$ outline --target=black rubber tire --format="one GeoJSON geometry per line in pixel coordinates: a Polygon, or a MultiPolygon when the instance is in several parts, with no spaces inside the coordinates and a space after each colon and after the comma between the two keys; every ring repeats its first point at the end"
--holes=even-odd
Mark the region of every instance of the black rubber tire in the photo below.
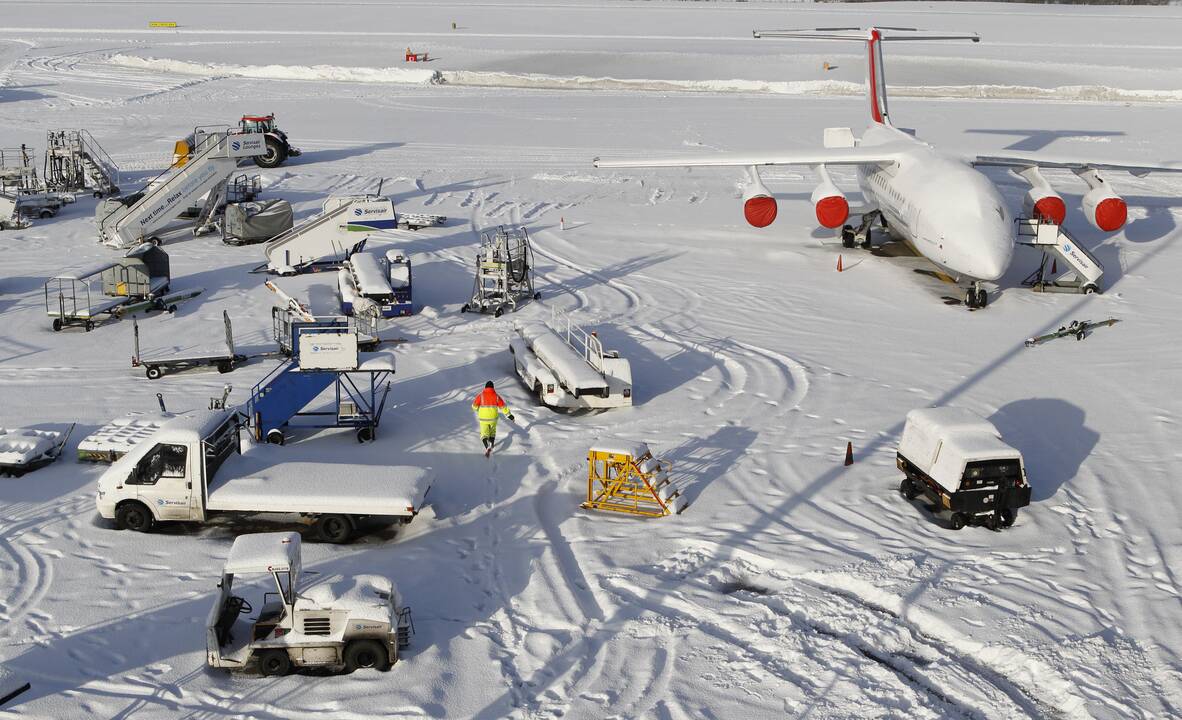
{"type": "Polygon", "coordinates": [[[389,660],[387,651],[377,640],[354,640],[346,646],[343,657],[346,672],[351,673],[358,669],[365,669],[372,668],[381,671],[389,670],[389,660]]]}
{"type": "Polygon", "coordinates": [[[52,210],[46,209],[42,209],[39,213],[39,219],[47,219],[51,218],[56,214],[52,210]]]}
{"type": "Polygon", "coordinates": [[[150,510],[143,504],[137,501],[129,501],[119,506],[116,511],[116,523],[118,528],[122,530],[131,530],[137,532],[149,532],[154,525],[154,519],[150,510]]]}
{"type": "Polygon", "coordinates": [[[535,300],[540,300],[541,298],[541,293],[540,291],[536,291],[533,296],[534,301],[535,300]]]}
{"type": "Polygon", "coordinates": [[[225,374],[230,372],[234,370],[234,364],[230,361],[219,361],[216,366],[219,373],[225,374]]]}
{"type": "Polygon", "coordinates": [[[63,326],[63,323],[61,319],[54,319],[52,322],[52,328],[54,332],[60,332],[63,326]]]}
{"type": "Polygon", "coordinates": [[[468,304],[464,304],[460,309],[461,314],[462,313],[466,313],[469,309],[469,305],[468,304]]]}
{"type": "Polygon", "coordinates": [[[1016,520],[1017,511],[1012,508],[1003,508],[1000,513],[1000,528],[1008,528],[1012,526],[1016,520]]]}
{"type": "Polygon", "coordinates": [[[172,314],[173,314],[178,310],[178,306],[174,304],[173,304],[165,308],[167,313],[172,314]]]}
{"type": "Polygon", "coordinates": [[[322,541],[334,544],[340,544],[348,542],[351,538],[353,533],[353,524],[347,516],[336,514],[328,514],[319,517],[315,525],[318,536],[322,541]]]}
{"type": "Polygon", "coordinates": [[[966,293],[964,300],[965,306],[970,309],[976,309],[976,296],[972,289],[969,289],[966,293]]]}
{"type": "Polygon", "coordinates": [[[373,427],[363,427],[357,430],[356,436],[359,443],[364,443],[372,441],[376,435],[373,427]]]}
{"type": "Polygon", "coordinates": [[[267,442],[271,444],[282,446],[285,444],[285,437],[283,432],[278,429],[273,429],[267,432],[266,438],[267,442]]]}
{"type": "Polygon", "coordinates": [[[503,307],[499,307],[495,310],[494,315],[494,317],[497,318],[501,317],[504,313],[504,309],[503,307]]]}
{"type": "Polygon", "coordinates": [[[87,320],[84,325],[85,332],[91,332],[95,327],[95,323],[91,320],[87,320]]]}
{"type": "Polygon", "coordinates": [[[103,196],[101,192],[96,190],[92,194],[95,199],[101,199],[103,196]]]}
{"type": "Polygon", "coordinates": [[[977,291],[976,296],[976,304],[978,308],[985,308],[988,303],[988,295],[986,291],[982,288],[977,291]]]}
{"type": "MultiPolygon", "coordinates": [[[[154,246],[159,247],[164,243],[158,236],[152,236],[146,239],[146,243],[154,246]]],[[[167,292],[167,286],[161,291],[163,292],[167,292]]]]}
{"type": "Polygon", "coordinates": [[[151,365],[146,368],[145,375],[150,380],[156,380],[163,376],[163,371],[157,366],[151,365]]]}
{"type": "Polygon", "coordinates": [[[258,666],[261,674],[267,677],[278,677],[286,675],[291,671],[291,660],[287,651],[279,649],[271,649],[263,651],[259,654],[258,666]]]}
{"type": "Polygon", "coordinates": [[[963,513],[957,512],[952,514],[950,521],[950,528],[953,530],[959,530],[963,528],[967,525],[967,518],[963,513]]]}
{"type": "Polygon", "coordinates": [[[914,482],[909,478],[905,477],[901,482],[900,487],[900,492],[907,500],[914,500],[920,494],[920,490],[916,486],[914,482]]]}
{"type": "Polygon", "coordinates": [[[279,166],[286,161],[288,155],[286,144],[278,138],[268,134],[265,138],[265,143],[267,150],[267,154],[253,157],[253,161],[258,167],[267,168],[274,168],[279,166]]]}

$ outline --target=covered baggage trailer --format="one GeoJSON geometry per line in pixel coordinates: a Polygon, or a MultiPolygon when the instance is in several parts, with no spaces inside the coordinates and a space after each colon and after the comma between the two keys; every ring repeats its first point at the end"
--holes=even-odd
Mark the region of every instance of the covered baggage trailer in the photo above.
{"type": "Polygon", "coordinates": [[[517,373],[527,388],[536,393],[543,404],[558,408],[603,408],[632,406],[632,380],[630,364],[615,351],[605,351],[597,335],[586,331],[573,323],[565,313],[556,309],[552,312],[551,325],[537,323],[518,327],[516,336],[510,339],[509,347],[517,373]]]}
{"type": "Polygon", "coordinates": [[[52,320],[53,331],[59,331],[65,327],[81,325],[88,331],[93,329],[100,318],[116,316],[122,307],[135,302],[155,299],[167,293],[170,282],[169,258],[166,252],[154,245],[140,245],[130,250],[122,257],[58,275],[46,281],[44,288],[46,312],[52,320]]]}
{"type": "Polygon", "coordinates": [[[931,503],[934,512],[951,512],[950,528],[959,529],[968,524],[983,524],[993,529],[1008,527],[1015,521],[1017,509],[1029,505],[1031,496],[1021,453],[1004,442],[996,428],[986,420],[967,410],[946,407],[914,410],[908,413],[897,453],[897,467],[905,473],[899,491],[910,500],[923,494],[931,503]]]}

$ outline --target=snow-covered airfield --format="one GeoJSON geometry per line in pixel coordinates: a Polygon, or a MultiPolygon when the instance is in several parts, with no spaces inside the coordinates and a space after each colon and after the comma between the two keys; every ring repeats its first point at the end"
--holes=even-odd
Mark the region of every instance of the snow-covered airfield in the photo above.
{"type": "MultiPolygon", "coordinates": [[[[303,438],[331,463],[426,465],[437,471],[431,507],[403,532],[371,534],[348,546],[305,545],[305,568],[324,573],[381,573],[393,578],[416,613],[413,647],[389,673],[234,678],[205,669],[203,624],[234,529],[174,527],[148,536],[115,531],[94,512],[95,467],[66,458],[19,480],[0,479],[0,663],[33,686],[0,717],[558,717],[577,718],[988,717],[1157,717],[1182,714],[1182,536],[1180,350],[1182,178],[1108,174],[1131,208],[1129,225],[1108,237],[1084,222],[1074,176],[1047,173],[1068,201],[1067,226],[1106,266],[1104,295],[1036,295],[1017,286],[1038,258],[1022,248],[987,310],[970,313],[941,299],[960,295],[901,261],[854,253],[814,227],[811,173],[782,170],[763,173],[780,200],[780,219],[763,232],[744,225],[735,173],[711,170],[594,171],[592,156],[817,147],[824,127],[866,125],[861,47],[751,40],[752,28],[893,25],[980,32],[981,44],[889,44],[886,61],[895,123],[944,148],[981,153],[1009,148],[1151,163],[1182,158],[1181,8],[1094,8],[943,3],[825,6],[768,3],[66,2],[0,2],[0,147],[43,146],[47,129],[86,128],[126,167],[162,168],[176,140],[194,127],[272,111],[305,155],[263,175],[268,190],[310,215],[328,193],[372,191],[381,177],[399,209],[447,214],[454,221],[401,243],[414,259],[417,315],[389,323],[400,366],[378,442],[360,446],[345,432],[303,438]],[[1025,455],[1035,499],[1009,531],[951,530],[899,496],[894,450],[907,409],[956,403],[990,418],[1025,455]],[[506,346],[513,319],[541,317],[552,304],[567,309],[633,362],[636,407],[586,416],[538,408],[514,379],[506,346]],[[683,515],[648,521],[580,511],[588,445],[614,437],[643,440],[674,462],[693,504],[683,515]],[[523,222],[535,240],[543,301],[500,319],[462,315],[479,229],[523,222]],[[468,402],[487,378],[495,379],[519,418],[490,463],[481,457],[468,402]],[[1024,349],[1021,340],[1078,319],[1121,318],[1089,338],[1024,349]],[[422,66],[403,63],[406,46],[437,59],[422,66]],[[180,30],[147,30],[150,20],[178,21],[180,30]],[[853,441],[857,463],[842,467],[845,442],[853,441]]],[[[78,427],[73,440],[126,411],[154,409],[159,390],[172,410],[201,407],[229,381],[239,402],[275,362],[258,361],[227,375],[197,371],[150,382],[129,366],[131,322],[51,333],[40,288],[48,275],[113,253],[95,243],[88,197],[53,219],[0,235],[0,426],[78,427]]],[[[248,270],[263,261],[259,246],[232,248],[208,237],[168,244],[175,286],[209,289],[174,315],[143,320],[144,338],[180,349],[217,340],[226,309],[246,350],[269,349],[271,295],[248,270]]],[[[333,306],[331,280],[309,275],[280,284],[323,308],[333,306]]],[[[1016,208],[1024,186],[999,172],[994,176],[1016,208]]],[[[853,173],[833,175],[852,194],[853,173]]]]}

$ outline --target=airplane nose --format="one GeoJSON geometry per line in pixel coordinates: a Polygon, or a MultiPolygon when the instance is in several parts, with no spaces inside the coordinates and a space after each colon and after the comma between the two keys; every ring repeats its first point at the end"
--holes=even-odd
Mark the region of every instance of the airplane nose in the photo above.
{"type": "Polygon", "coordinates": [[[1006,271],[1010,263],[1012,255],[1012,246],[1007,247],[990,244],[987,250],[981,254],[977,276],[979,280],[994,281],[1000,278],[1006,271]]]}

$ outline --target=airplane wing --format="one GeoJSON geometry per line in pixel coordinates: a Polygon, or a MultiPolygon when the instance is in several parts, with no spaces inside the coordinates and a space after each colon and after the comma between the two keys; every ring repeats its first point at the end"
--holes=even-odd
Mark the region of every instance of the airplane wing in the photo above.
{"type": "Polygon", "coordinates": [[[1182,172],[1182,162],[1166,162],[1154,165],[1149,165],[1134,163],[1129,164],[1108,162],[1092,162],[1069,158],[1059,158],[1033,153],[1017,153],[1012,155],[1002,156],[994,155],[977,157],[969,162],[976,166],[992,166],[1016,168],[1059,168],[1073,170],[1083,170],[1092,169],[1125,171],[1135,176],[1142,177],[1153,172],[1182,172]]]}
{"type": "Polygon", "coordinates": [[[677,167],[737,167],[791,165],[856,165],[894,162],[903,151],[904,147],[886,144],[866,147],[820,148],[815,150],[759,153],[722,153],[687,156],[673,156],[662,158],[593,159],[593,165],[598,168],[677,167]]]}

